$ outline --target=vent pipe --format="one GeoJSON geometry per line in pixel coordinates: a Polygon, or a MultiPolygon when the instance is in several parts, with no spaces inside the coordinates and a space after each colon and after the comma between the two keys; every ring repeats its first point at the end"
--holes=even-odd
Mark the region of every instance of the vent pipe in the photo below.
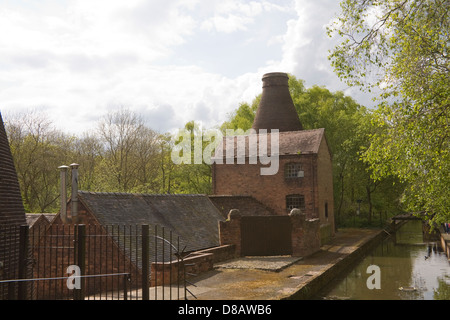
{"type": "Polygon", "coordinates": [[[61,203],[60,212],[60,216],[62,220],[63,223],[67,223],[67,193],[66,186],[67,170],[69,167],[65,165],[61,166],[57,168],[60,169],[60,184],[61,182],[60,191],[60,199],[61,203]]]}
{"type": "Polygon", "coordinates": [[[70,166],[72,170],[72,186],[71,205],[72,203],[71,214],[73,223],[77,224],[78,222],[78,170],[79,164],[73,162],[70,166]]]}

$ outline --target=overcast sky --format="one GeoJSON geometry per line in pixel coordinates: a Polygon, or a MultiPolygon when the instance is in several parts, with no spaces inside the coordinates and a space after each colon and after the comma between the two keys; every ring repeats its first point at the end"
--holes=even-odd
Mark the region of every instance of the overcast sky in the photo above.
{"type": "Polygon", "coordinates": [[[77,134],[94,127],[100,118],[109,111],[125,106],[141,114],[149,127],[164,133],[183,126],[187,121],[196,120],[207,128],[221,124],[240,102],[251,102],[261,91],[261,76],[268,72],[286,72],[306,81],[306,86],[321,85],[333,91],[342,90],[362,104],[369,105],[370,98],[361,94],[357,89],[350,90],[334,74],[327,58],[328,52],[333,46],[333,40],[327,37],[325,28],[339,11],[339,2],[335,0],[281,0],[253,1],[231,0],[0,0],[0,111],[5,118],[11,112],[37,109],[49,115],[57,127],[66,132],[77,134]]]}

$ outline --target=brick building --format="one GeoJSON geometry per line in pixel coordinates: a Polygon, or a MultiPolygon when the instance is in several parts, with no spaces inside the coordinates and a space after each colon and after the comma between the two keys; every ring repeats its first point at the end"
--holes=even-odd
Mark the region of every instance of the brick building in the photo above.
{"type": "Polygon", "coordinates": [[[283,73],[269,73],[262,76],[263,92],[253,125],[256,135],[249,135],[237,137],[225,137],[217,149],[212,169],[213,189],[213,194],[217,195],[250,196],[269,208],[277,215],[286,215],[294,208],[298,208],[305,214],[307,219],[320,219],[321,238],[323,242],[334,234],[334,207],[333,196],[332,163],[330,151],[328,147],[324,129],[304,130],[296,112],[288,87],[288,76],[283,73]],[[261,129],[265,129],[267,133],[265,141],[269,155],[278,157],[277,169],[275,174],[261,175],[261,169],[270,166],[259,161],[253,161],[261,153],[255,154],[261,146],[256,147],[251,143],[261,144],[261,129]],[[239,158],[242,153],[242,149],[239,154],[239,140],[245,152],[245,159],[239,158]],[[230,154],[234,155],[232,161],[228,158],[230,154]],[[222,157],[222,164],[216,163],[222,157]],[[277,134],[278,140],[271,138],[277,134]],[[275,147],[274,143],[278,143],[278,151],[275,147]],[[278,135],[273,129],[278,129],[278,135]]]}

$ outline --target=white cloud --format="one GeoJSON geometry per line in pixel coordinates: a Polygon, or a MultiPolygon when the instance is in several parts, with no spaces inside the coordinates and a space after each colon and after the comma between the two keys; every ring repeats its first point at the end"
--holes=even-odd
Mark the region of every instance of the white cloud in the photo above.
{"type": "Polygon", "coordinates": [[[331,44],[323,28],[334,15],[330,8],[338,7],[338,3],[323,0],[269,1],[212,0],[207,2],[196,0],[65,0],[48,0],[33,6],[29,3],[5,0],[0,7],[0,109],[4,112],[41,106],[60,128],[66,131],[77,133],[93,127],[97,119],[116,106],[123,105],[140,112],[154,129],[167,131],[182,127],[189,120],[202,121],[206,127],[220,124],[244,101],[250,102],[261,90],[261,76],[267,72],[279,71],[293,73],[297,78],[305,79],[308,85],[325,85],[333,90],[345,89],[332,72],[326,57],[331,44]]]}
{"type": "Polygon", "coordinates": [[[223,16],[215,16],[206,20],[202,23],[201,28],[210,31],[215,30],[219,32],[229,33],[241,30],[245,30],[247,29],[246,25],[252,22],[251,18],[243,16],[231,15],[223,16]]]}

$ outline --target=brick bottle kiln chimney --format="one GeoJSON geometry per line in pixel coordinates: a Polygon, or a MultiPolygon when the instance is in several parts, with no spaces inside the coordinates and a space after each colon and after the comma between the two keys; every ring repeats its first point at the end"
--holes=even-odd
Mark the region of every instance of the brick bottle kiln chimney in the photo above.
{"type": "Polygon", "coordinates": [[[261,129],[277,129],[281,132],[286,131],[298,131],[303,129],[289,91],[288,80],[288,75],[284,73],[275,72],[264,74],[262,78],[263,88],[261,100],[256,113],[252,128],[258,131],[261,129]]]}
{"type": "MultiPolygon", "coordinates": [[[[19,257],[20,245],[20,230],[27,230],[25,211],[22,200],[18,178],[2,118],[0,112],[0,280],[12,279],[17,278],[20,273],[20,259],[25,257],[19,257]]],[[[15,295],[18,291],[18,283],[9,283],[0,288],[0,300],[8,299],[9,294],[15,295]],[[6,291],[1,289],[6,288],[6,291]]]]}

